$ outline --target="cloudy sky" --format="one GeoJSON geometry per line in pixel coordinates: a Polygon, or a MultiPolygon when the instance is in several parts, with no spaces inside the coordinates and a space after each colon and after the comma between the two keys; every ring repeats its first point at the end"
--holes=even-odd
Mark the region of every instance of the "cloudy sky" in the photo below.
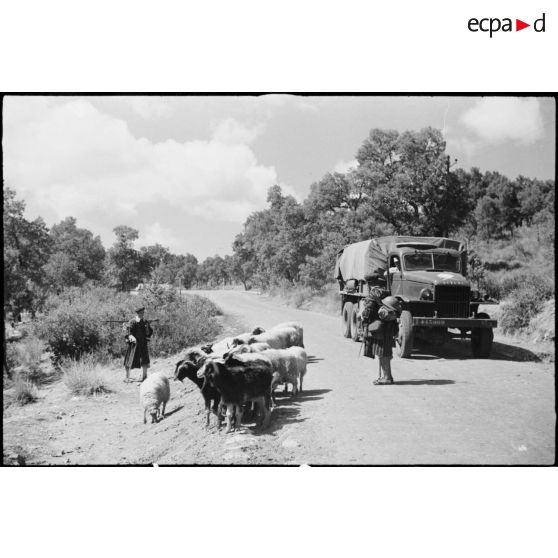
{"type": "Polygon", "coordinates": [[[142,97],[5,97],[3,108],[4,183],[17,191],[27,204],[27,215],[31,218],[41,215],[49,226],[70,215],[77,217],[78,225],[99,234],[107,248],[114,242],[113,228],[124,223],[140,230],[139,246],[159,242],[177,253],[191,253],[202,259],[210,255],[231,253],[231,244],[249,213],[264,207],[268,187],[276,183],[302,201],[312,183],[331,170],[343,172],[352,165],[357,150],[372,127],[414,131],[429,125],[441,129],[447,141],[447,152],[464,168],[476,166],[483,170],[496,170],[512,178],[520,174],[541,179],[554,178],[555,126],[555,104],[551,98],[381,97],[302,97],[271,95],[259,97],[142,97]]]}

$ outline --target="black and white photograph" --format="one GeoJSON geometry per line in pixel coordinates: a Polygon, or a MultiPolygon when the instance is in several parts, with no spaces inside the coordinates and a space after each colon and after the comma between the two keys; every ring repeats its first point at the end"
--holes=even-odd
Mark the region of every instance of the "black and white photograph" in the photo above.
{"type": "Polygon", "coordinates": [[[3,230],[4,236],[3,465],[14,466],[134,465],[283,466],[316,465],[465,465],[542,466],[555,464],[555,236],[556,106],[554,97],[544,95],[404,94],[13,94],[2,98],[3,230]]]}

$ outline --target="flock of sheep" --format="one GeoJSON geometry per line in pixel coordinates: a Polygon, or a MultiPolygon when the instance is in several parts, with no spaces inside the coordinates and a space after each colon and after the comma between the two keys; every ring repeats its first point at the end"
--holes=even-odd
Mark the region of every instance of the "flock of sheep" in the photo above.
{"type": "MultiPolygon", "coordinates": [[[[264,429],[268,426],[275,401],[273,394],[278,385],[284,384],[285,393],[291,383],[293,398],[301,391],[307,364],[307,355],[304,349],[302,325],[297,322],[286,322],[267,330],[257,326],[252,332],[225,339],[215,344],[187,349],[183,359],[176,364],[174,379],[181,381],[187,378],[197,385],[205,402],[207,427],[210,422],[211,413],[215,414],[218,428],[222,425],[223,411],[226,418],[226,433],[240,426],[244,412],[250,410],[257,413],[257,425],[264,429]]],[[[144,410],[144,424],[148,413],[155,423],[164,415],[166,404],[170,397],[170,387],[168,379],[162,372],[151,374],[140,386],[140,402],[144,410]]]]}

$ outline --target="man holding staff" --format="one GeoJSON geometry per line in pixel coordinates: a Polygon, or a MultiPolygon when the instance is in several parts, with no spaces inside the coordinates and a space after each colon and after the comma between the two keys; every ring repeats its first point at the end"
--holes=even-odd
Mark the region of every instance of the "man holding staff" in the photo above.
{"type": "Polygon", "coordinates": [[[130,369],[138,368],[142,368],[142,381],[146,379],[147,375],[147,370],[150,365],[150,361],[148,347],[148,342],[153,333],[151,326],[148,321],[144,319],[145,308],[141,307],[136,310],[136,317],[129,321],[125,326],[125,338],[128,345],[124,361],[126,373],[125,382],[130,382],[130,369]]]}

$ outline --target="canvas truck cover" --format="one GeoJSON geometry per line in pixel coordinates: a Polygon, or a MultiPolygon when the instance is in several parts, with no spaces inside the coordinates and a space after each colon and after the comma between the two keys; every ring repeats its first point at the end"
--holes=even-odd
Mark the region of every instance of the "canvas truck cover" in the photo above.
{"type": "Polygon", "coordinates": [[[334,274],[335,279],[346,281],[351,279],[364,280],[366,275],[373,274],[383,275],[387,268],[388,253],[404,246],[422,248],[447,248],[461,251],[465,250],[464,244],[459,241],[440,237],[386,236],[347,245],[338,252],[336,262],[334,274]]]}

